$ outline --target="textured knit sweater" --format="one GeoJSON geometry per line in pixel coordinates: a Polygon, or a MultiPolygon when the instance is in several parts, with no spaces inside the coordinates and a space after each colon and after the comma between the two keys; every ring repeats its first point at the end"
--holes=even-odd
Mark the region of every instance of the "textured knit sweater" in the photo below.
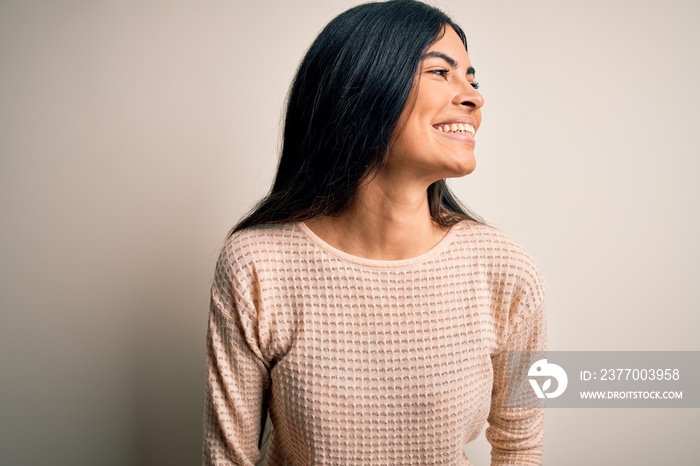
{"type": "Polygon", "coordinates": [[[268,466],[345,465],[470,465],[463,446],[478,436],[488,421],[486,436],[492,447],[492,465],[540,465],[543,430],[543,409],[514,408],[507,404],[507,352],[511,350],[545,350],[544,284],[533,258],[506,234],[494,228],[467,219],[452,227],[442,240],[428,252],[406,260],[375,260],[350,255],[326,243],[303,223],[256,227],[238,232],[226,241],[218,260],[212,289],[207,342],[207,380],[204,423],[203,460],[204,465],[253,465],[259,462],[268,466]],[[273,426],[265,458],[261,458],[259,443],[267,411],[273,426]]]}

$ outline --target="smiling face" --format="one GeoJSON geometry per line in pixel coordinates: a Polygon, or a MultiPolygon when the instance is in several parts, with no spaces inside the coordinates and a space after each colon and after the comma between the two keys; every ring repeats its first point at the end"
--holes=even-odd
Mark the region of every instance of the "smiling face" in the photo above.
{"type": "Polygon", "coordinates": [[[481,122],[481,110],[483,99],[474,80],[474,71],[463,43],[457,34],[450,26],[446,26],[444,35],[424,53],[406,106],[398,122],[397,130],[392,138],[390,151],[385,170],[392,173],[400,173],[429,184],[442,178],[459,177],[471,173],[476,165],[474,154],[475,141],[474,136],[481,122]]]}

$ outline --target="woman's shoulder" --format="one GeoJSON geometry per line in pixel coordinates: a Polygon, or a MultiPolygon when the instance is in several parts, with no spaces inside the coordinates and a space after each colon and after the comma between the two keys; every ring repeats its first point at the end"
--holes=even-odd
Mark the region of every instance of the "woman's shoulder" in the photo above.
{"type": "Polygon", "coordinates": [[[532,260],[532,257],[526,248],[524,247],[509,234],[497,227],[473,220],[468,219],[460,222],[454,227],[458,229],[458,235],[459,241],[463,246],[475,251],[483,252],[485,254],[507,256],[516,259],[527,259],[532,260]]]}
{"type": "Polygon", "coordinates": [[[220,286],[227,283],[232,284],[241,289],[253,289],[260,278],[260,274],[267,270],[277,270],[284,269],[290,258],[283,252],[294,250],[295,235],[297,230],[294,224],[276,224],[274,225],[265,225],[248,228],[234,232],[227,237],[220,248],[216,262],[214,283],[220,286]]]}
{"type": "Polygon", "coordinates": [[[229,235],[225,242],[225,246],[232,247],[243,247],[250,248],[263,247],[281,243],[293,237],[298,232],[298,228],[292,223],[281,223],[277,224],[266,224],[253,226],[236,231],[229,235]]]}
{"type": "Polygon", "coordinates": [[[229,257],[239,263],[248,263],[254,260],[258,260],[277,255],[282,252],[296,250],[300,237],[300,232],[293,222],[276,224],[259,225],[236,231],[228,236],[222,247],[221,254],[229,257]]]}
{"type": "Polygon", "coordinates": [[[462,251],[470,263],[495,276],[501,277],[507,281],[513,281],[529,288],[541,288],[544,282],[537,262],[529,250],[509,234],[497,227],[471,220],[460,221],[456,247],[462,251]]]}

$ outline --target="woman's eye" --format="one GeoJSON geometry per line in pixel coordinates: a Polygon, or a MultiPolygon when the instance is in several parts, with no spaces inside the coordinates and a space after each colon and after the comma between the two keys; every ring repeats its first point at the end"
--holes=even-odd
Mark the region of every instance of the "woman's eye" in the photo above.
{"type": "Polygon", "coordinates": [[[435,69],[428,72],[433,73],[443,77],[446,77],[449,71],[450,70],[442,69],[435,69]]]}
{"type": "Polygon", "coordinates": [[[478,90],[479,88],[479,83],[477,82],[472,82],[470,83],[473,88],[478,90]]]}

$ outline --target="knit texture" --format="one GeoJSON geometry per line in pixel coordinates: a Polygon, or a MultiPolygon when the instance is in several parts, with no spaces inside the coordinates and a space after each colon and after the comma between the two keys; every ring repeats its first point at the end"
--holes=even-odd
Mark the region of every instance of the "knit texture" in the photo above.
{"type": "Polygon", "coordinates": [[[492,447],[492,465],[540,465],[543,433],[543,410],[507,407],[507,350],[546,350],[543,280],[531,255],[503,232],[467,219],[454,226],[436,246],[420,256],[402,260],[375,260],[349,255],[324,242],[303,223],[262,226],[237,232],[225,242],[218,260],[212,287],[207,342],[207,379],[204,423],[203,464],[289,466],[324,465],[471,465],[464,452],[465,444],[477,437],[488,421],[486,436],[492,447]],[[260,457],[259,439],[268,408],[273,427],[264,459],[260,457]]]}

